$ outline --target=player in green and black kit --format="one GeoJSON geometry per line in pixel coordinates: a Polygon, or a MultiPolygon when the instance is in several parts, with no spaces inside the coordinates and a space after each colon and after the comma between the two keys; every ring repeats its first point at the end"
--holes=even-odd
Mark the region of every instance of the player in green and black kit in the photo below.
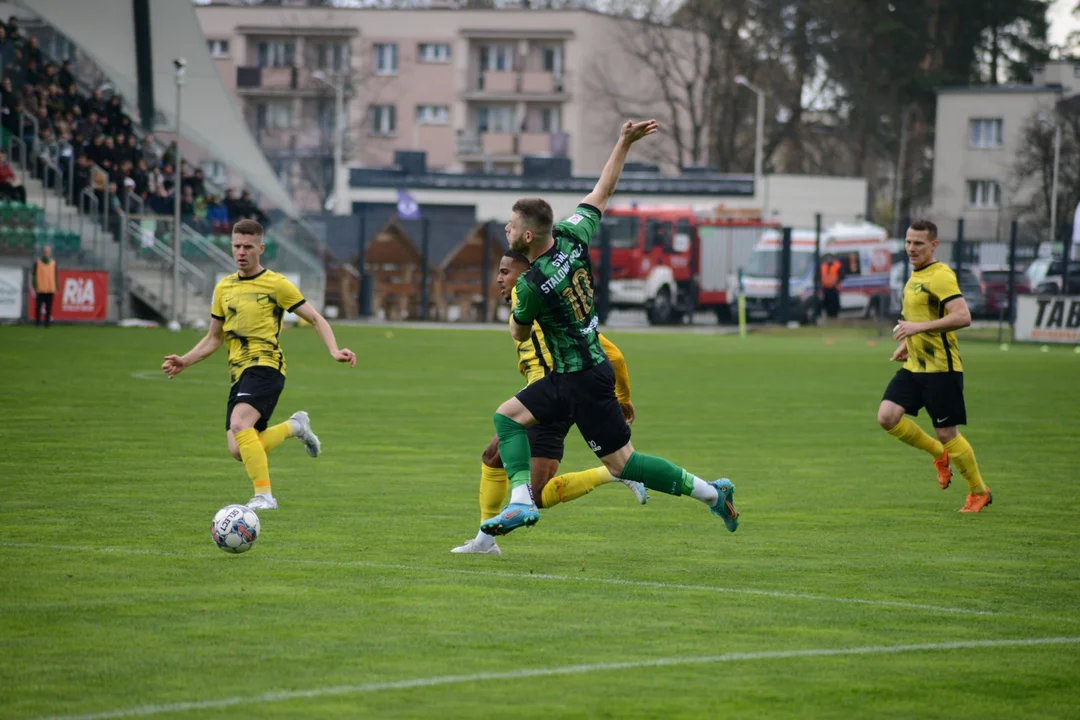
{"type": "Polygon", "coordinates": [[[570,418],[613,477],[642,482],[650,489],[674,495],[687,494],[707,504],[732,533],[738,528],[738,513],[732,502],[734,487],[727,478],[708,483],[667,460],[635,452],[631,444],[631,432],[614,393],[614,372],[598,340],[598,320],[594,309],[589,244],[621,173],[631,144],[658,131],[656,120],[636,123],[627,121],[594,189],[569,218],[553,226],[553,211],[543,199],[522,199],[515,203],[506,232],[511,249],[525,254],[533,264],[516,282],[517,302],[512,312],[511,333],[518,342],[528,339],[534,320],[541,326],[554,363],[553,371],[502,404],[494,416],[500,452],[512,489],[510,501],[501,514],[482,523],[481,530],[490,535],[501,535],[523,526],[533,526],[540,518],[530,493],[530,449],[526,427],[570,418]]]}

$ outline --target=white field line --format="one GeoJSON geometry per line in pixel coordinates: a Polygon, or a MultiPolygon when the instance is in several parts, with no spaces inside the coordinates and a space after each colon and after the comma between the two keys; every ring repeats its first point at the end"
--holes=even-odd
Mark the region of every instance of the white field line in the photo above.
{"type": "Polygon", "coordinates": [[[689,665],[732,663],[752,661],[878,655],[957,650],[1062,645],[1080,643],[1080,637],[1049,637],[1045,638],[948,642],[904,645],[884,645],[848,648],[790,650],[732,653],[710,656],[663,658],[649,660],[571,665],[566,666],[468,674],[435,676],[396,681],[334,686],[304,690],[292,690],[211,700],[192,701],[142,706],[90,714],[53,716],[46,720],[110,720],[200,710],[213,710],[240,705],[249,710],[261,704],[339,696],[367,694],[376,692],[493,681],[515,680],[542,677],[689,665]]]}

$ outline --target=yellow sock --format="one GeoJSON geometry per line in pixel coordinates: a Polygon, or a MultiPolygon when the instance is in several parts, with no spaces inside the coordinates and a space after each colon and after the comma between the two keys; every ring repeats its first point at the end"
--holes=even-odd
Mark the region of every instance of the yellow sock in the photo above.
{"type": "Polygon", "coordinates": [[[586,495],[598,486],[613,481],[606,467],[601,466],[589,470],[564,474],[551,479],[544,488],[541,495],[542,503],[544,508],[549,508],[560,503],[570,501],[586,495]]]}
{"type": "Polygon", "coordinates": [[[481,523],[499,514],[502,510],[508,486],[508,478],[504,468],[493,468],[482,463],[479,497],[480,501],[481,523]]]}
{"type": "Polygon", "coordinates": [[[972,494],[982,494],[988,492],[981,476],[972,447],[962,435],[958,435],[954,439],[948,442],[945,447],[949,454],[950,462],[956,465],[969,485],[969,489],[972,494]]]}
{"type": "Polygon", "coordinates": [[[935,458],[940,458],[944,451],[944,447],[940,441],[926,433],[913,421],[905,415],[898,424],[886,432],[911,446],[926,451],[935,458]]]}
{"type": "Polygon", "coordinates": [[[294,435],[294,429],[291,421],[286,421],[269,428],[259,434],[259,439],[266,453],[269,453],[286,440],[294,435]]]}
{"type": "Polygon", "coordinates": [[[234,437],[240,452],[243,463],[253,483],[255,494],[271,494],[271,488],[267,456],[256,429],[250,428],[235,433],[234,437]]]}

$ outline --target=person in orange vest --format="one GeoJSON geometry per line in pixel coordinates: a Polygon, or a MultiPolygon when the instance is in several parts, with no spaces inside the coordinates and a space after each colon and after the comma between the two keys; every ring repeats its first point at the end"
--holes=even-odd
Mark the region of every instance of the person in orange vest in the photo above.
{"type": "Polygon", "coordinates": [[[32,279],[36,297],[35,325],[40,326],[44,317],[44,325],[47,329],[51,325],[53,300],[57,289],[56,264],[52,257],[52,248],[47,245],[42,247],[42,255],[35,263],[32,279]]]}
{"type": "Polygon", "coordinates": [[[830,254],[823,259],[820,267],[821,283],[823,298],[823,306],[828,318],[837,318],[840,308],[840,300],[839,287],[843,277],[843,264],[834,256],[830,254]]]}

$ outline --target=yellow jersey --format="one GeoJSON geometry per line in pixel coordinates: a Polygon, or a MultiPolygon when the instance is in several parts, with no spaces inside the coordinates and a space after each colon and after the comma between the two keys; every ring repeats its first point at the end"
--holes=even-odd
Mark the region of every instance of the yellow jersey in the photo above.
{"type": "MultiPolygon", "coordinates": [[[[545,341],[543,332],[538,323],[534,322],[530,336],[527,340],[519,342],[515,340],[518,362],[518,369],[522,376],[526,378],[527,384],[531,384],[551,372],[553,365],[551,354],[545,341]]],[[[601,334],[598,334],[600,343],[614,368],[616,380],[616,397],[621,404],[630,403],[630,385],[628,371],[624,357],[616,345],[601,334]]],[[[516,289],[512,290],[511,307],[516,306],[516,289]]]]}
{"type": "Polygon", "coordinates": [[[222,321],[229,358],[230,381],[235,384],[245,369],[257,366],[275,368],[285,375],[286,363],[278,340],[285,311],[293,311],[306,301],[299,290],[281,274],[265,269],[256,275],[242,278],[236,272],[221,280],[215,287],[211,313],[212,318],[222,321]]]}
{"type": "MultiPolygon", "coordinates": [[[[934,262],[913,272],[905,285],[902,304],[903,319],[910,322],[927,322],[945,317],[947,303],[962,296],[954,271],[942,262],[934,262]]],[[[920,333],[905,339],[908,355],[904,368],[912,372],[921,373],[962,372],[962,364],[955,332],[920,333]]]]}

